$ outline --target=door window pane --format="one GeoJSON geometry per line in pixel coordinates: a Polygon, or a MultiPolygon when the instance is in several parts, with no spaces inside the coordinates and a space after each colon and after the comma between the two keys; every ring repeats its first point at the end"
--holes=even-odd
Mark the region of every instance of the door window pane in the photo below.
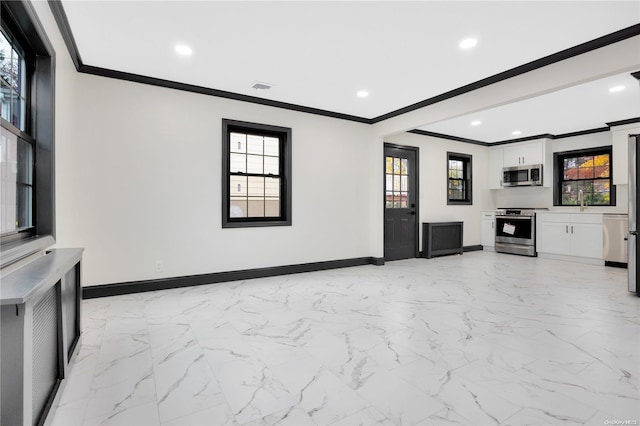
{"type": "Polygon", "coordinates": [[[408,175],[409,172],[408,159],[391,157],[385,157],[385,188],[386,192],[385,199],[385,208],[408,208],[409,204],[408,195],[409,188],[408,175]]]}

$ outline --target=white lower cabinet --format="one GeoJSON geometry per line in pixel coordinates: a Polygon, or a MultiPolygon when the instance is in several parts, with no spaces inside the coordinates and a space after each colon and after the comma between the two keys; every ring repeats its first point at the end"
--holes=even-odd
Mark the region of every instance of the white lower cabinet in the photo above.
{"type": "Polygon", "coordinates": [[[536,235],[537,252],[602,260],[603,256],[603,214],[590,214],[586,213],[578,214],[546,213],[539,213],[536,219],[537,230],[536,235]]]}
{"type": "Polygon", "coordinates": [[[483,247],[488,247],[493,248],[495,245],[495,213],[492,211],[482,211],[481,214],[481,243],[483,247]]]}

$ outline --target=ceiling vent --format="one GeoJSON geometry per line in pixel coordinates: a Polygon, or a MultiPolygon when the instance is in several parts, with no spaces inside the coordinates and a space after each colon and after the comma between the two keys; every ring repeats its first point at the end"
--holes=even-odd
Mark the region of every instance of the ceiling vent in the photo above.
{"type": "Polygon", "coordinates": [[[256,90],[269,90],[272,86],[271,84],[257,81],[255,81],[251,87],[256,90]]]}

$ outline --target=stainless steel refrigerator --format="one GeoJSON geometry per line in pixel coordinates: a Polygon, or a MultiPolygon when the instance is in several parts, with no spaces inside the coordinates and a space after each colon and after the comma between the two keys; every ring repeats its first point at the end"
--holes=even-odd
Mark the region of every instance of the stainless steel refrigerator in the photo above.
{"type": "Polygon", "coordinates": [[[638,178],[640,143],[640,135],[630,135],[629,140],[629,207],[628,211],[629,217],[629,232],[627,237],[628,247],[628,287],[630,292],[638,293],[640,289],[638,284],[639,278],[638,272],[640,261],[640,253],[638,249],[638,223],[639,219],[638,210],[638,194],[639,183],[638,178]]]}

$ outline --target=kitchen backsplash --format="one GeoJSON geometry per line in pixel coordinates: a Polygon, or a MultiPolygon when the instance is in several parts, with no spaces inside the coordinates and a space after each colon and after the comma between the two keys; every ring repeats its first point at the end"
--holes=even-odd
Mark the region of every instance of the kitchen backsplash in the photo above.
{"type": "MultiPolygon", "coordinates": [[[[494,207],[519,207],[548,208],[551,210],[578,210],[578,207],[563,207],[553,206],[553,188],[541,187],[519,187],[515,188],[506,188],[498,190],[490,190],[494,207]]],[[[616,206],[608,207],[597,207],[589,206],[587,211],[593,212],[614,213],[627,213],[628,207],[628,185],[617,185],[616,190],[616,206]]]]}

